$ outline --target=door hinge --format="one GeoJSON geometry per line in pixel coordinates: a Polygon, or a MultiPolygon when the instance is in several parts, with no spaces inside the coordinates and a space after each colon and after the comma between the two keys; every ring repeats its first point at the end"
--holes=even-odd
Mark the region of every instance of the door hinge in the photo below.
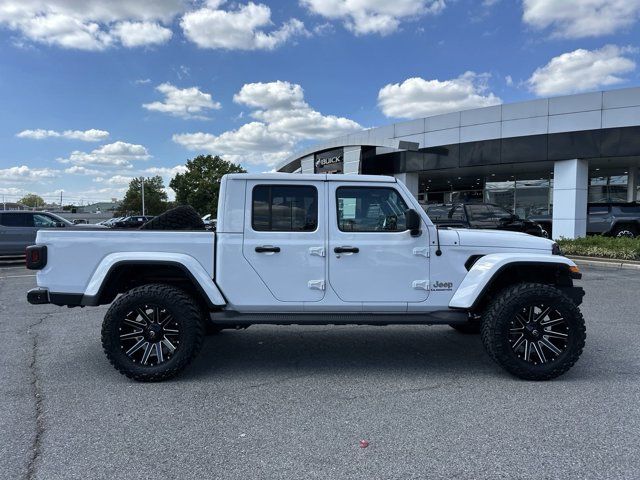
{"type": "Polygon", "coordinates": [[[323,280],[310,280],[308,283],[308,288],[318,290],[324,291],[325,289],[325,281],[323,280]]]}
{"type": "Polygon", "coordinates": [[[428,291],[430,290],[429,281],[427,280],[416,280],[412,282],[412,288],[416,289],[420,289],[428,291]]]}
{"type": "Polygon", "coordinates": [[[413,249],[413,254],[419,256],[423,256],[427,258],[429,258],[430,254],[429,253],[429,247],[417,247],[413,249]]]}
{"type": "Polygon", "coordinates": [[[310,247],[309,250],[309,254],[321,257],[324,257],[325,255],[325,251],[324,247],[310,247]]]}

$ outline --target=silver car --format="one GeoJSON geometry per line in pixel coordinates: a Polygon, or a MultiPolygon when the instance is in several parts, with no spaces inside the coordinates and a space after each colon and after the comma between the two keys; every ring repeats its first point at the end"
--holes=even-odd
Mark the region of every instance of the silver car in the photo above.
{"type": "Polygon", "coordinates": [[[88,227],[101,228],[94,225],[76,225],[61,217],[52,213],[44,212],[18,211],[8,211],[0,210],[0,255],[23,255],[26,247],[35,243],[36,234],[39,229],[48,228],[84,228],[88,227]]]}

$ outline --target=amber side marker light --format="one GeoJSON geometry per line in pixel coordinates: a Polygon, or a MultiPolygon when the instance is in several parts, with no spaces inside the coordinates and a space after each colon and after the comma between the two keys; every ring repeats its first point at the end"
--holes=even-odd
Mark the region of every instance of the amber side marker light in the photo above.
{"type": "Polygon", "coordinates": [[[578,266],[570,266],[569,269],[570,273],[572,278],[576,279],[580,279],[582,276],[582,275],[578,266]]]}

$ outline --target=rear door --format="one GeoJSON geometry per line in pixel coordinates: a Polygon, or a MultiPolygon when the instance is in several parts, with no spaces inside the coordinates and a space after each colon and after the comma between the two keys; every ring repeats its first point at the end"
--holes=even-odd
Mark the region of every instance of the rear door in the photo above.
{"type": "Polygon", "coordinates": [[[246,194],[248,205],[244,228],[243,255],[278,301],[285,302],[316,302],[322,300],[325,291],[326,257],[326,222],[318,221],[325,218],[325,182],[275,182],[247,181],[246,194]]]}
{"type": "Polygon", "coordinates": [[[611,226],[610,206],[606,205],[588,205],[588,218],[587,233],[603,233],[608,231],[611,226]]]}
{"type": "Polygon", "coordinates": [[[486,204],[471,204],[465,206],[467,218],[471,228],[488,229],[495,229],[499,227],[497,222],[494,218],[492,212],[486,204]]]}
{"type": "Polygon", "coordinates": [[[403,304],[426,301],[429,293],[429,281],[428,236],[425,227],[420,237],[413,237],[405,226],[405,213],[409,204],[395,186],[379,185],[364,186],[360,183],[348,184],[329,182],[329,241],[328,245],[329,279],[332,288],[343,301],[350,302],[403,304]]]}
{"type": "Polygon", "coordinates": [[[14,213],[6,213],[0,214],[1,229],[0,240],[0,253],[7,255],[11,255],[24,254],[26,246],[34,244],[36,236],[36,229],[33,222],[33,214],[28,212],[18,212],[14,213]]]}

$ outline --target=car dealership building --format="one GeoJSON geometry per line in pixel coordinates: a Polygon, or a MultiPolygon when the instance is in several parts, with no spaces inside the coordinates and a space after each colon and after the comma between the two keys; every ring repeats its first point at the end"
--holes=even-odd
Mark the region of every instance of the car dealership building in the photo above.
{"type": "Polygon", "coordinates": [[[553,237],[573,238],[586,235],[587,203],[631,202],[639,199],[638,171],[640,164],[640,87],[513,103],[433,116],[370,129],[334,139],[307,149],[289,158],[277,168],[282,172],[392,175],[403,181],[422,203],[442,203],[480,201],[502,205],[522,217],[553,216],[553,237]]]}

